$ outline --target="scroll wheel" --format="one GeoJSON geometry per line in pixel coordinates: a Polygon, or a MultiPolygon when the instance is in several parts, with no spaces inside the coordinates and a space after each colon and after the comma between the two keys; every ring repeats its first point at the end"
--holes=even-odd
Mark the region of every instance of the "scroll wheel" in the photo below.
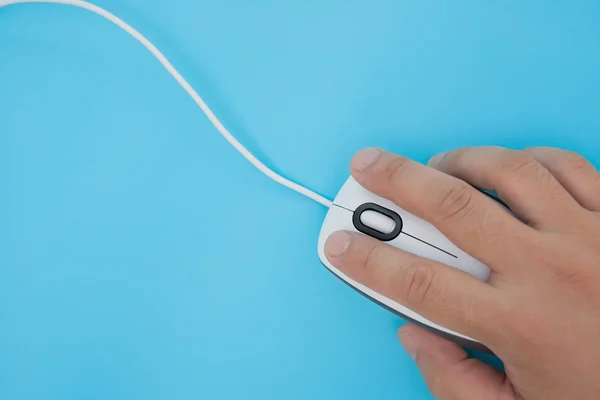
{"type": "Polygon", "coordinates": [[[370,228],[380,232],[384,234],[390,234],[394,229],[396,224],[393,219],[376,211],[370,210],[366,210],[360,214],[360,220],[362,224],[370,228]]]}

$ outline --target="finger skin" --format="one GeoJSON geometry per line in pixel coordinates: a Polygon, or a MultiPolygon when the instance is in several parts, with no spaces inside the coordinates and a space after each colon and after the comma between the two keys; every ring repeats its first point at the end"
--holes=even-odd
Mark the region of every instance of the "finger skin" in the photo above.
{"type": "Polygon", "coordinates": [[[596,168],[586,159],[582,156],[573,152],[547,147],[538,147],[524,150],[527,153],[531,155],[552,174],[557,180],[571,195],[581,206],[591,211],[600,212],[600,174],[596,168]]]}
{"type": "Polygon", "coordinates": [[[488,338],[488,346],[496,337],[499,332],[490,332],[497,302],[497,292],[495,288],[459,270],[403,251],[382,242],[359,233],[340,231],[331,235],[325,245],[325,252],[328,260],[350,278],[420,314],[431,321],[481,341],[481,337],[488,338]]]}
{"type": "Polygon", "coordinates": [[[430,332],[411,324],[405,324],[398,332],[399,339],[404,348],[413,358],[422,374],[431,393],[438,400],[480,400],[484,399],[505,400],[514,400],[518,398],[505,375],[479,360],[469,358],[466,352],[459,346],[430,332]]]}
{"type": "Polygon", "coordinates": [[[512,216],[495,202],[468,184],[458,179],[404,157],[385,152],[378,149],[365,149],[356,154],[351,163],[352,174],[358,183],[372,192],[390,200],[409,212],[428,221],[465,252],[478,259],[497,273],[502,269],[518,268],[519,258],[515,258],[516,252],[507,252],[506,248],[517,248],[525,245],[533,239],[534,230],[512,216]],[[379,155],[366,167],[365,159],[372,156],[375,151],[379,155]]]}
{"type": "Polygon", "coordinates": [[[433,157],[427,165],[445,173],[456,177],[482,189],[495,191],[521,219],[525,220],[531,225],[541,229],[559,230],[581,212],[580,206],[550,172],[531,155],[525,152],[511,150],[499,147],[490,146],[482,147],[463,148],[446,153],[443,157],[433,157]],[[562,210],[558,214],[555,210],[562,210]]]}

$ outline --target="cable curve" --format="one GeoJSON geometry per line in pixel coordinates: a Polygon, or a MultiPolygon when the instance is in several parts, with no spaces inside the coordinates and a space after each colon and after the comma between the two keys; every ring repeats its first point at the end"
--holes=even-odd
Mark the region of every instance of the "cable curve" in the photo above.
{"type": "Polygon", "coordinates": [[[209,120],[227,141],[244,157],[254,166],[267,176],[276,182],[309,198],[327,207],[331,207],[332,201],[327,199],[303,186],[293,182],[270,169],[259,160],[240,143],[234,137],[223,125],[200,96],[167,59],[150,41],[132,27],[125,22],[109,12],[93,4],[79,0],[0,0],[0,8],[11,5],[30,3],[45,3],[69,5],[84,9],[96,14],[108,20],[129,34],[146,48],[162,65],[167,71],[192,98],[200,108],[209,120]]]}

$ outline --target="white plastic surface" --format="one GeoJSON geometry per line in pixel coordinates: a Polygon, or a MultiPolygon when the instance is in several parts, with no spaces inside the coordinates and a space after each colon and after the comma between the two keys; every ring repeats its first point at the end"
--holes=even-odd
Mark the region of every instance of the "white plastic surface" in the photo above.
{"type": "Polygon", "coordinates": [[[328,260],[324,251],[325,242],[332,233],[342,230],[358,232],[352,221],[353,213],[356,208],[365,203],[374,203],[398,213],[403,221],[402,232],[393,240],[385,243],[408,252],[443,263],[466,272],[482,280],[487,280],[489,276],[489,268],[457,247],[432,225],[400,208],[392,202],[376,195],[361,187],[351,176],[346,182],[334,200],[332,206],[326,216],[321,229],[318,242],[318,252],[320,259],[325,266],[342,279],[363,293],[403,315],[433,328],[455,336],[474,341],[472,338],[438,325],[395,301],[384,296],[353,280],[332,265],[328,260]]]}

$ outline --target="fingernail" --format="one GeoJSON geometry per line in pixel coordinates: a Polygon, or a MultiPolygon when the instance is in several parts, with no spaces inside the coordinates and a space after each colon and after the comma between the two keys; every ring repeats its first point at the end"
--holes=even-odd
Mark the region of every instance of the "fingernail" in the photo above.
{"type": "Polygon", "coordinates": [[[381,155],[381,151],[377,149],[373,148],[367,148],[369,149],[364,149],[358,152],[354,157],[352,163],[352,168],[357,172],[362,172],[375,162],[380,155],[381,155]]]}
{"type": "Polygon", "coordinates": [[[438,167],[440,163],[443,159],[445,157],[446,153],[440,153],[430,158],[428,162],[427,163],[428,166],[434,168],[438,167]]]}
{"type": "Polygon", "coordinates": [[[325,250],[327,254],[332,257],[338,257],[342,256],[349,246],[351,241],[351,236],[348,232],[340,231],[336,232],[329,236],[325,245],[325,250]]]}
{"type": "Polygon", "coordinates": [[[406,331],[402,331],[399,336],[400,341],[403,347],[408,354],[414,359],[416,358],[417,346],[416,342],[415,341],[410,334],[406,331]]]}

